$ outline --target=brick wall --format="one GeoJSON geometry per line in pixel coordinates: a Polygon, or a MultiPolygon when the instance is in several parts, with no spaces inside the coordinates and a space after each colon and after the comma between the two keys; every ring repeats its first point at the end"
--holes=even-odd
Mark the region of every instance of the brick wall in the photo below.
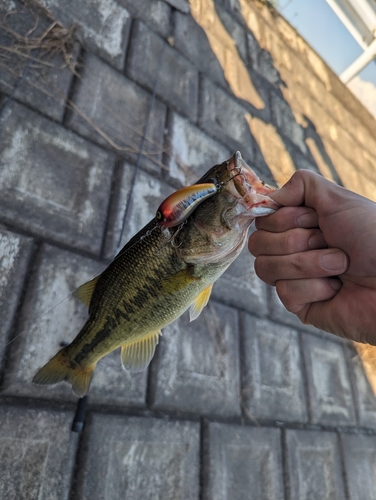
{"type": "Polygon", "coordinates": [[[280,15],[262,4],[244,0],[137,0],[94,0],[90,2],[42,0],[39,8],[8,0],[0,5],[0,44],[9,48],[0,50],[0,223],[0,305],[1,317],[0,498],[49,499],[244,499],[373,498],[375,489],[376,401],[351,344],[302,324],[284,309],[274,291],[255,276],[252,256],[245,250],[214,287],[211,302],[194,324],[184,315],[166,329],[148,371],[132,375],[122,371],[117,351],[100,361],[91,386],[85,428],[80,436],[70,431],[77,399],[66,384],[42,387],[30,383],[35,373],[63,343],[72,341],[86,318],[86,309],[70,295],[78,285],[101,271],[115,254],[127,205],[127,216],[122,244],[150,220],[161,200],[178,187],[194,181],[213,164],[225,160],[237,149],[267,182],[281,184],[298,168],[309,168],[376,201],[376,127],[372,117],[310,47],[280,15]],[[143,149],[133,191],[131,185],[142,144],[143,149]],[[74,40],[68,29],[76,25],[74,40]]]}

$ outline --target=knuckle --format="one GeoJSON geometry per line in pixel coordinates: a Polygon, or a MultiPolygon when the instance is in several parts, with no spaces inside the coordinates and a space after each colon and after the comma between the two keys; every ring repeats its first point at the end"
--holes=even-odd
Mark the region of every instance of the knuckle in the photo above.
{"type": "Polygon", "coordinates": [[[311,230],[308,230],[300,228],[294,228],[285,232],[284,235],[283,248],[286,254],[296,254],[300,252],[304,252],[309,249],[308,241],[311,235],[313,234],[311,230]]]}
{"type": "Polygon", "coordinates": [[[257,231],[256,231],[249,236],[248,244],[248,248],[251,254],[255,256],[256,256],[257,253],[259,236],[257,231]]]}
{"type": "Polygon", "coordinates": [[[287,281],[285,280],[280,280],[276,282],[276,290],[279,297],[283,303],[284,305],[286,300],[286,299],[288,296],[288,292],[287,287],[288,289],[287,281]]]}
{"type": "Polygon", "coordinates": [[[260,256],[256,258],[254,263],[254,267],[256,274],[260,279],[269,284],[274,284],[273,280],[270,280],[270,266],[268,266],[268,258],[264,256],[260,256]]]}
{"type": "Polygon", "coordinates": [[[308,319],[308,315],[309,309],[303,309],[303,310],[298,312],[297,315],[302,324],[307,325],[312,325],[312,322],[308,319]]]}
{"type": "Polygon", "coordinates": [[[304,254],[300,253],[294,254],[294,258],[290,261],[290,265],[294,273],[294,275],[300,276],[305,274],[305,263],[304,254]]]}
{"type": "Polygon", "coordinates": [[[297,241],[297,236],[296,232],[290,230],[286,232],[285,236],[284,247],[285,251],[287,254],[291,254],[295,252],[296,251],[297,241]]]}
{"type": "Polygon", "coordinates": [[[279,297],[281,301],[285,307],[289,312],[294,312],[294,302],[292,299],[289,280],[280,280],[276,282],[276,290],[279,297]]]}
{"type": "Polygon", "coordinates": [[[262,279],[264,265],[263,267],[263,258],[261,257],[257,257],[255,260],[254,264],[254,268],[257,276],[261,279],[262,279]]]}
{"type": "Polygon", "coordinates": [[[295,179],[299,180],[303,180],[305,179],[307,180],[311,179],[315,177],[315,174],[309,170],[305,169],[299,169],[294,173],[292,177],[295,179]]]}

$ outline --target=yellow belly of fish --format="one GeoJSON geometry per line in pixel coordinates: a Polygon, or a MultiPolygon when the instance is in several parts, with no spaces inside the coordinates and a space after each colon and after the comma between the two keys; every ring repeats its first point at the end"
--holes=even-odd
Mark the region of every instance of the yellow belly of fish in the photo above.
{"type": "Polygon", "coordinates": [[[178,287],[175,279],[175,283],[169,282],[164,286],[160,295],[156,297],[149,297],[148,303],[144,303],[137,314],[128,314],[126,305],[114,307],[107,314],[104,310],[100,322],[96,317],[94,321],[90,318],[80,333],[68,348],[67,353],[72,362],[83,367],[89,366],[119,347],[141,342],[146,338],[160,334],[160,330],[183,314],[209,286],[211,290],[211,283],[206,280],[191,278],[189,283],[185,282],[183,287],[181,278],[178,287]]]}

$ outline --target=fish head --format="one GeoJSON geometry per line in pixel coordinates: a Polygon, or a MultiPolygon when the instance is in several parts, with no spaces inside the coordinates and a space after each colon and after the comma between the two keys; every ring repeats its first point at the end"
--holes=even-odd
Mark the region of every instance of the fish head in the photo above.
{"type": "Polygon", "coordinates": [[[271,214],[280,208],[279,204],[272,200],[269,196],[276,188],[269,186],[258,178],[256,174],[243,159],[240,152],[236,152],[230,159],[211,168],[196,184],[215,183],[219,188],[215,194],[201,203],[188,219],[176,239],[178,243],[178,251],[180,255],[186,262],[197,263],[221,262],[226,259],[232,261],[240,252],[244,245],[248,229],[254,218],[271,214]]]}
{"type": "Polygon", "coordinates": [[[262,181],[243,159],[239,150],[230,159],[223,163],[212,167],[196,184],[212,181],[219,185],[220,189],[217,198],[226,206],[230,200],[235,201],[239,204],[238,212],[244,212],[245,218],[253,218],[268,215],[279,209],[281,206],[268,196],[277,189],[269,185],[262,181]]]}

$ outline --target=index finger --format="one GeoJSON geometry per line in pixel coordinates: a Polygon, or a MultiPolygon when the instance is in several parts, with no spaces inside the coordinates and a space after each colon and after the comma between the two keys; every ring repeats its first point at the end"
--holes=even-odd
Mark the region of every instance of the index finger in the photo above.
{"type": "Polygon", "coordinates": [[[286,207],[282,207],[274,213],[265,217],[260,217],[256,219],[255,224],[256,228],[277,233],[286,231],[295,228],[302,228],[309,229],[318,227],[318,219],[317,212],[311,208],[302,206],[298,207],[293,207],[290,206],[286,207]]]}

